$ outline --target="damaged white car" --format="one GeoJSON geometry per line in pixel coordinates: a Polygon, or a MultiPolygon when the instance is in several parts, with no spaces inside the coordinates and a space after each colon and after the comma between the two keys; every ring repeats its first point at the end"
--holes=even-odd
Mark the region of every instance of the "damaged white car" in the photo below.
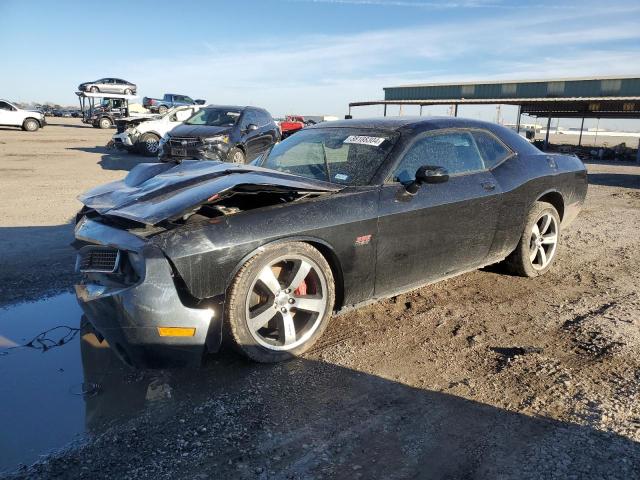
{"type": "Polygon", "coordinates": [[[116,124],[117,133],[113,135],[113,140],[116,147],[124,149],[130,152],[140,153],[147,156],[154,156],[158,154],[159,142],[162,137],[168,132],[188,119],[200,109],[201,105],[190,105],[175,107],[169,110],[164,114],[151,119],[131,118],[120,119],[116,124]]]}

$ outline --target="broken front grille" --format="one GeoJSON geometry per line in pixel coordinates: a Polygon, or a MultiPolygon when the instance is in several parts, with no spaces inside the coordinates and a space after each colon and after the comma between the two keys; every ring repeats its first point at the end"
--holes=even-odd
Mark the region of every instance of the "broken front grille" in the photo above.
{"type": "Polygon", "coordinates": [[[108,273],[113,273],[118,269],[120,258],[120,254],[119,250],[110,247],[92,246],[88,246],[82,248],[78,253],[76,270],[85,273],[93,272],[108,273]]]}
{"type": "Polygon", "coordinates": [[[202,141],[198,138],[190,137],[172,137],[168,140],[171,147],[180,148],[187,148],[196,147],[202,145],[202,141]]]}

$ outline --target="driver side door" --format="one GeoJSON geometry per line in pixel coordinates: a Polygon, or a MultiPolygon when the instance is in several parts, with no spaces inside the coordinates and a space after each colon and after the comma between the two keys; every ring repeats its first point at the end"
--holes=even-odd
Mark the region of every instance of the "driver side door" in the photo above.
{"type": "Polygon", "coordinates": [[[461,129],[430,131],[416,138],[405,151],[391,178],[381,189],[375,295],[388,295],[480,266],[487,257],[494,237],[501,198],[499,186],[487,169],[470,132],[461,129]],[[415,172],[422,165],[442,166],[449,172],[449,180],[443,183],[422,185],[414,195],[408,195],[404,186],[415,178],[415,172]]]}

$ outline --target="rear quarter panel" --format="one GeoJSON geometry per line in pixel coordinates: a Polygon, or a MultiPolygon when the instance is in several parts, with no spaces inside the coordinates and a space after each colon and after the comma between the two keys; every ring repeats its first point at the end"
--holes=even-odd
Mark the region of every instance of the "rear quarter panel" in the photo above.
{"type": "Polygon", "coordinates": [[[584,201],[587,190],[587,177],[585,165],[575,156],[540,153],[538,154],[516,155],[494,168],[492,172],[503,192],[503,200],[495,237],[491,250],[493,260],[500,260],[509,254],[516,246],[523,232],[525,219],[534,202],[547,194],[555,192],[561,195],[563,204],[561,214],[564,227],[570,223],[578,213],[584,201]]]}

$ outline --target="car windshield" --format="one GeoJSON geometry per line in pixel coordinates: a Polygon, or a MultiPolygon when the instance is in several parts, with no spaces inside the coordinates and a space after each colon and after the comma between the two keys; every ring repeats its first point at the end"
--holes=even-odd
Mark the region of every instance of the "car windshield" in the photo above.
{"type": "Polygon", "coordinates": [[[236,110],[219,108],[208,108],[201,110],[184,123],[188,125],[201,125],[225,127],[230,127],[234,125],[240,116],[240,110],[236,110]]]}
{"type": "Polygon", "coordinates": [[[328,128],[302,130],[273,147],[266,157],[257,162],[259,166],[306,177],[346,185],[367,185],[381,166],[397,139],[397,133],[355,128],[328,128]]]}

